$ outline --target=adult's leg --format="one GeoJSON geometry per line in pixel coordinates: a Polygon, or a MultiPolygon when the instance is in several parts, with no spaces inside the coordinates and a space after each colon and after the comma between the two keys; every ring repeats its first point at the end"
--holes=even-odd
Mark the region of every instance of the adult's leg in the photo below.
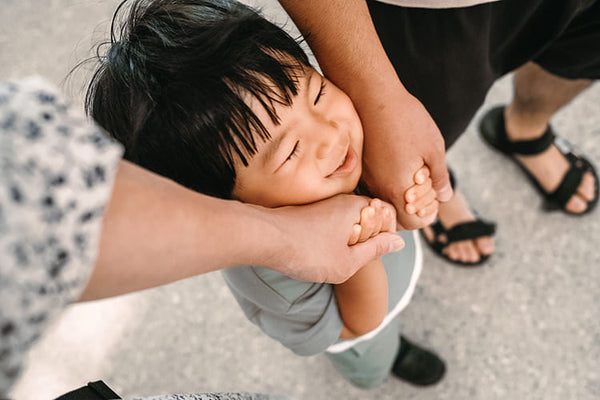
{"type": "MultiPolygon", "coordinates": [[[[488,5],[459,9],[435,10],[404,8],[369,0],[369,8],[380,38],[389,57],[405,87],[424,104],[443,134],[447,148],[451,146],[465,129],[473,116],[483,102],[489,88],[502,73],[481,60],[489,60],[490,44],[482,38],[489,36],[489,27],[492,23],[492,14],[488,5]]],[[[493,253],[494,245],[491,236],[484,236],[474,240],[463,240],[448,244],[442,251],[452,260],[475,263],[482,257],[493,253]]],[[[455,195],[447,202],[440,204],[438,217],[445,229],[476,220],[462,194],[455,190],[455,195]]],[[[433,230],[425,227],[424,232],[430,243],[433,239],[433,230]]]]}
{"type": "MultiPolygon", "coordinates": [[[[440,128],[448,146],[455,141],[483,101],[486,91],[496,78],[534,59],[547,69],[566,77],[594,77],[598,63],[597,38],[600,3],[594,0],[566,0],[562,2],[547,0],[533,0],[526,2],[518,0],[506,0],[462,9],[439,10],[405,9],[370,2],[370,10],[381,40],[399,76],[409,91],[422,101],[440,128]],[[582,65],[588,66],[587,70],[581,70],[582,65]]],[[[493,251],[493,242],[488,236],[480,239],[453,243],[443,250],[452,259],[472,261],[493,251]]],[[[459,193],[452,199],[440,205],[439,218],[446,228],[475,219],[464,199],[459,193]]],[[[589,179],[586,175],[581,190],[586,194],[589,179]]],[[[561,170],[553,173],[554,180],[561,179],[561,170]]],[[[563,100],[556,102],[559,109],[567,100],[563,100]]]]}
{"type": "MultiPolygon", "coordinates": [[[[505,110],[505,124],[508,137],[514,141],[535,139],[541,136],[547,128],[550,119],[557,111],[590,86],[592,80],[582,79],[567,79],[559,77],[550,73],[531,61],[517,70],[514,75],[514,95],[512,103],[505,110]]],[[[560,184],[562,178],[569,168],[569,164],[566,159],[555,146],[551,146],[541,154],[526,156],[519,156],[520,161],[530,172],[534,174],[546,191],[551,192],[560,184]]],[[[585,173],[576,193],[572,196],[566,206],[567,210],[576,213],[580,213],[586,210],[588,201],[592,200],[594,196],[595,184],[592,173],[585,173]]]]}
{"type": "Polygon", "coordinates": [[[360,343],[340,353],[326,353],[326,355],[341,375],[347,380],[357,386],[366,389],[372,388],[381,384],[390,373],[400,379],[409,383],[420,386],[427,386],[439,382],[445,374],[445,365],[435,353],[409,341],[399,334],[399,322],[397,317],[373,338],[366,342],[360,343]]]}
{"type": "Polygon", "coordinates": [[[445,364],[435,353],[407,340],[401,336],[399,315],[409,302],[422,268],[422,257],[417,232],[404,231],[399,233],[405,241],[406,245],[402,252],[391,253],[381,258],[388,277],[389,311],[383,326],[360,338],[340,342],[328,348],[326,355],[344,378],[355,385],[364,388],[371,388],[380,384],[390,373],[405,381],[418,385],[429,385],[441,380],[445,371],[445,364]]]}

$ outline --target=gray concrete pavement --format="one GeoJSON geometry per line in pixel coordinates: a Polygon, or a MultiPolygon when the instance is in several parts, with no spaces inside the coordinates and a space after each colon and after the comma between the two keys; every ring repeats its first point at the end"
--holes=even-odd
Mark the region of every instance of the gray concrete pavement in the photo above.
{"type": "MultiPolygon", "coordinates": [[[[424,269],[415,296],[402,317],[407,335],[438,350],[448,363],[448,373],[444,381],[432,388],[416,388],[391,378],[378,388],[367,392],[353,387],[342,380],[324,357],[300,358],[262,334],[246,320],[217,273],[110,300],[73,306],[30,354],[29,366],[12,395],[19,400],[48,399],[90,380],[103,379],[125,397],[180,392],[219,391],[252,391],[290,394],[299,399],[503,399],[590,400],[600,398],[600,210],[582,219],[542,212],[538,195],[515,166],[484,146],[472,125],[448,155],[463,191],[479,214],[498,221],[497,252],[484,268],[464,269],[450,266],[426,250],[424,269]]],[[[38,74],[59,84],[75,63],[91,54],[92,45],[105,36],[107,24],[117,1],[67,0],[3,0],[0,9],[0,80],[38,74]]],[[[596,164],[600,164],[600,86],[596,85],[558,114],[553,122],[557,130],[584,151],[596,164]]],[[[482,109],[510,100],[510,79],[506,78],[495,84],[482,109]]],[[[86,73],[78,73],[63,89],[76,102],[81,102],[80,88],[86,73]]],[[[282,22],[286,19],[273,1],[260,1],[267,13],[282,22]]]]}

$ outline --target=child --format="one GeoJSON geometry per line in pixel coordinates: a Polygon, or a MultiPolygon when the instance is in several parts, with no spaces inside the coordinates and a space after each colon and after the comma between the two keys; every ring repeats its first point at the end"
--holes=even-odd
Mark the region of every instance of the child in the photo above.
{"type": "MultiPolygon", "coordinates": [[[[246,6],[230,0],[195,1],[173,0],[135,0],[117,38],[114,26],[120,7],[115,15],[109,52],[92,79],[86,98],[87,110],[101,125],[125,146],[125,158],[200,192],[269,207],[311,203],[341,193],[350,193],[356,188],[361,174],[362,128],[359,118],[349,98],[311,66],[305,53],[290,36],[246,6]]],[[[444,373],[443,363],[434,355],[408,342],[393,331],[389,309],[397,309],[398,298],[413,290],[388,277],[399,273],[383,267],[381,260],[373,260],[342,285],[330,285],[297,281],[268,269],[259,267],[239,267],[224,271],[225,280],[248,318],[266,333],[297,353],[305,355],[320,353],[335,344],[351,351],[363,346],[364,353],[377,353],[384,343],[387,357],[375,357],[377,365],[367,367],[366,358],[348,359],[348,351],[332,351],[331,359],[345,377],[357,385],[367,387],[377,385],[391,369],[396,375],[416,384],[436,383],[444,373]]],[[[362,212],[349,241],[355,243],[379,232],[395,229],[395,215],[390,206],[374,199],[362,212]]],[[[415,174],[415,184],[406,194],[424,218],[436,210],[436,204],[427,169],[423,168],[415,174]]],[[[392,270],[406,269],[409,275],[404,281],[413,285],[418,273],[407,267],[398,268],[398,256],[391,256],[392,270]]]]}

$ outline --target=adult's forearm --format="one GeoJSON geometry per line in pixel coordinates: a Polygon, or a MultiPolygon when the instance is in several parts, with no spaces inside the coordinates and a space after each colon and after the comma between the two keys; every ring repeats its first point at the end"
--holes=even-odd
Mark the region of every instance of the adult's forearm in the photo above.
{"type": "Polygon", "coordinates": [[[268,267],[298,279],[319,282],[339,283],[351,276],[361,265],[388,252],[399,250],[404,244],[395,233],[383,232],[365,242],[350,246],[346,245],[353,226],[360,218],[360,210],[368,204],[368,198],[349,195],[341,195],[311,205],[270,209],[202,195],[123,160],[119,165],[111,198],[103,222],[97,261],[88,284],[80,300],[98,299],[150,288],[193,276],[238,265],[258,265],[268,267]]]}
{"type": "Polygon", "coordinates": [[[385,107],[385,98],[389,96],[400,98],[411,95],[404,88],[387,56],[374,27],[366,2],[362,0],[345,1],[341,0],[301,0],[280,0],[281,4],[292,18],[308,42],[326,76],[350,96],[361,113],[364,107],[374,108],[385,107]],[[369,93],[377,94],[382,101],[374,105],[369,93]],[[365,99],[364,105],[360,99],[365,99]]]}
{"type": "Polygon", "coordinates": [[[112,196],[104,219],[97,262],[88,285],[81,298],[87,300],[112,296],[157,286],[185,278],[246,262],[257,262],[260,258],[259,249],[265,250],[275,239],[273,226],[265,222],[263,214],[254,216],[250,207],[234,201],[225,201],[196,193],[173,182],[127,162],[120,162],[112,196]]]}
{"type": "MultiPolygon", "coordinates": [[[[380,196],[389,201],[395,199],[390,190],[404,189],[412,183],[412,173],[422,166],[422,160],[415,158],[413,163],[403,164],[401,174],[390,183],[391,189],[373,184],[371,177],[383,173],[371,160],[375,158],[388,158],[390,163],[398,159],[398,152],[381,152],[378,146],[388,137],[395,137],[397,141],[404,141],[407,132],[418,132],[412,127],[413,113],[416,117],[423,112],[419,109],[415,110],[415,99],[403,86],[385,52],[372,21],[366,2],[362,0],[345,1],[341,0],[324,1],[318,0],[279,0],[305,37],[326,76],[350,96],[363,122],[365,139],[364,146],[364,177],[376,196],[380,196]],[[396,116],[400,114],[404,115],[400,123],[396,116]]],[[[399,207],[399,218],[403,212],[399,207]]]]}

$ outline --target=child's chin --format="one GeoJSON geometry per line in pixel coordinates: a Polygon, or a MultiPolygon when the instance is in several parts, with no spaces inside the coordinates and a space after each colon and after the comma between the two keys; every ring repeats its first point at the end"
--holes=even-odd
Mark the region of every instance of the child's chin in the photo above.
{"type": "Polygon", "coordinates": [[[343,191],[341,192],[346,193],[351,193],[357,188],[360,178],[360,173],[357,174],[357,175],[348,181],[349,182],[343,186],[345,186],[343,191]]]}
{"type": "Polygon", "coordinates": [[[355,176],[353,178],[353,182],[352,187],[353,185],[353,190],[357,187],[360,180],[360,178],[362,174],[362,170],[360,167],[354,172],[355,176]]]}

